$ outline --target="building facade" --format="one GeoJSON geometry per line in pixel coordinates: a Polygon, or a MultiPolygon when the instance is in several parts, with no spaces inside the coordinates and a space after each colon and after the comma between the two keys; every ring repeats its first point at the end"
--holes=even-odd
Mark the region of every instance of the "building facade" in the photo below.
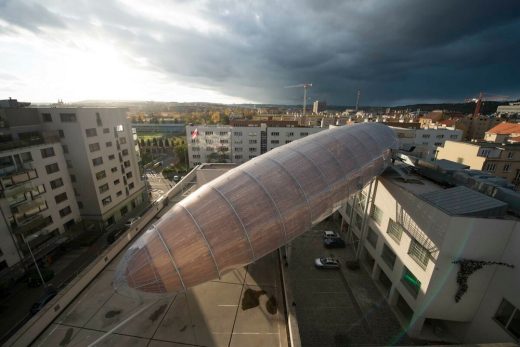
{"type": "Polygon", "coordinates": [[[513,315],[520,314],[520,259],[515,251],[520,245],[520,221],[507,213],[508,204],[465,187],[458,186],[446,188],[421,176],[409,175],[403,179],[403,174],[389,170],[360,193],[350,198],[348,204],[340,210],[349,241],[354,247],[362,265],[368,272],[393,309],[401,323],[410,336],[425,340],[457,343],[496,342],[517,342],[520,338],[519,322],[513,315]],[[468,280],[466,290],[458,284],[459,272],[479,263],[483,268],[472,273],[468,280]],[[504,263],[497,266],[494,262],[504,263]]]}
{"type": "Polygon", "coordinates": [[[446,141],[445,146],[439,149],[437,159],[445,159],[467,165],[472,169],[486,171],[498,177],[502,177],[520,189],[520,143],[510,144],[503,144],[484,142],[477,142],[473,143],[446,141]]]}
{"type": "Polygon", "coordinates": [[[313,112],[314,114],[318,114],[322,112],[326,111],[326,109],[327,105],[325,101],[316,100],[313,104],[313,112]]]}
{"type": "Polygon", "coordinates": [[[410,128],[392,127],[392,128],[398,137],[400,142],[401,149],[406,150],[411,150],[413,147],[411,154],[415,156],[423,159],[432,161],[436,158],[438,150],[443,147],[446,141],[461,141],[463,133],[462,131],[454,128],[430,126],[429,128],[417,128],[419,129],[410,128]]]}
{"type": "Polygon", "coordinates": [[[0,223],[0,271],[10,268],[23,260],[29,261],[29,246],[36,258],[49,253],[57,246],[57,242],[60,236],[80,220],[79,210],[60,143],[56,142],[44,142],[0,151],[0,206],[2,217],[0,223]]]}
{"type": "Polygon", "coordinates": [[[190,167],[203,163],[220,162],[230,162],[240,164],[275,148],[298,139],[323,130],[323,128],[313,127],[270,127],[263,123],[254,123],[254,126],[197,125],[186,126],[186,134],[188,141],[188,154],[190,167]]]}
{"type": "Polygon", "coordinates": [[[106,226],[113,224],[146,200],[145,185],[139,164],[140,158],[134,134],[126,117],[126,110],[119,108],[78,108],[54,107],[52,108],[39,108],[38,111],[43,129],[57,131],[60,135],[60,140],[81,215],[85,219],[99,222],[106,226]]]}

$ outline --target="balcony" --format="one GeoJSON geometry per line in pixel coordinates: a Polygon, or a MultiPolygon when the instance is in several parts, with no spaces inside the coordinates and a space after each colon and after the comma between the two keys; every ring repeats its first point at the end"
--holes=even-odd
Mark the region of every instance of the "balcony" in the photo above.
{"type": "Polygon", "coordinates": [[[53,223],[51,216],[45,217],[41,216],[41,214],[37,214],[25,218],[25,219],[19,221],[13,225],[13,232],[17,234],[22,234],[24,235],[29,234],[33,231],[40,230],[53,223]]]}

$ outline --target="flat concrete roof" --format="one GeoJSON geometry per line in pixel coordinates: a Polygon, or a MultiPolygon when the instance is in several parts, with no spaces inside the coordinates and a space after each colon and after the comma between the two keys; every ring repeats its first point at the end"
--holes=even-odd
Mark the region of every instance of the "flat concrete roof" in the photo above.
{"type": "MultiPolygon", "coordinates": [[[[101,346],[187,346],[287,346],[286,319],[278,253],[276,251],[245,267],[228,272],[219,279],[189,289],[184,293],[158,298],[129,297],[115,292],[112,285],[117,265],[125,250],[108,265],[40,336],[35,342],[34,346],[70,346],[95,344],[101,346]]],[[[172,203],[178,201],[196,188],[195,183],[188,190],[171,199],[172,203]]],[[[164,214],[169,209],[164,209],[160,214],[164,214]]]]}

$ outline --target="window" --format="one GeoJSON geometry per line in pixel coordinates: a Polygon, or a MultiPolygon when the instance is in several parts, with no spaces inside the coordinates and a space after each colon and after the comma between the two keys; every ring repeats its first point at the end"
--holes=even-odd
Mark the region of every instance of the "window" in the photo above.
{"type": "Polygon", "coordinates": [[[126,215],[124,214],[128,213],[128,206],[124,206],[124,207],[120,209],[120,214],[122,215],[126,215]]]}
{"type": "Polygon", "coordinates": [[[76,122],[76,114],[72,113],[60,113],[60,118],[61,122],[76,122]]]}
{"type": "Polygon", "coordinates": [[[107,182],[106,184],[104,184],[98,187],[100,193],[103,193],[109,190],[109,187],[107,182]]]}
{"type": "Polygon", "coordinates": [[[242,136],[242,132],[234,132],[234,136],[242,136]]]}
{"type": "Polygon", "coordinates": [[[68,206],[64,208],[60,210],[59,209],[59,213],[61,217],[64,217],[72,213],[70,206],[68,206]]]}
{"type": "Polygon", "coordinates": [[[101,201],[103,205],[104,206],[105,206],[111,203],[112,201],[111,196],[109,196],[105,198],[101,200],[101,201]]]}
{"type": "Polygon", "coordinates": [[[370,245],[372,245],[372,246],[375,250],[377,246],[378,237],[377,233],[370,227],[368,229],[367,239],[370,245]]]}
{"type": "Polygon", "coordinates": [[[205,131],[205,135],[207,136],[208,135],[213,135],[213,131],[205,131]]]}
{"type": "Polygon", "coordinates": [[[242,159],[243,156],[241,155],[235,155],[234,158],[237,159],[242,159]]]}
{"type": "Polygon", "coordinates": [[[418,264],[424,269],[426,268],[429,260],[429,253],[427,249],[423,246],[416,240],[412,238],[410,245],[410,247],[408,253],[417,263],[418,264]]]}
{"type": "Polygon", "coordinates": [[[117,198],[118,197],[122,195],[122,191],[118,191],[116,194],[117,198]]]}
{"type": "Polygon", "coordinates": [[[73,174],[70,175],[71,182],[74,182],[72,183],[76,182],[76,176],[73,174]]]}
{"type": "Polygon", "coordinates": [[[441,135],[437,135],[436,138],[439,139],[443,139],[444,137],[444,135],[440,134],[441,135]]]}
{"type": "Polygon", "coordinates": [[[125,161],[124,163],[124,167],[130,167],[130,161],[125,161]]]}
{"type": "Polygon", "coordinates": [[[111,167],[111,171],[112,173],[117,172],[117,167],[113,167],[112,169],[111,167]]]}
{"type": "Polygon", "coordinates": [[[391,269],[393,269],[395,263],[396,257],[396,255],[391,249],[388,245],[384,244],[383,250],[381,256],[383,260],[388,266],[391,269]]]}
{"type": "Polygon", "coordinates": [[[228,144],[229,142],[229,140],[225,139],[221,139],[220,142],[220,144],[228,144]]]}
{"type": "Polygon", "coordinates": [[[97,166],[103,164],[103,160],[102,157],[99,157],[92,159],[92,162],[94,166],[97,166]]]}
{"type": "Polygon", "coordinates": [[[484,171],[494,172],[496,168],[496,163],[489,162],[487,163],[486,163],[484,167],[484,171]]]}
{"type": "Polygon", "coordinates": [[[480,155],[480,156],[484,157],[488,157],[491,152],[491,150],[489,149],[482,149],[480,155]]]}
{"type": "Polygon", "coordinates": [[[458,137],[458,135],[450,135],[450,139],[457,139],[458,137]]]}
{"type": "Polygon", "coordinates": [[[110,141],[106,142],[106,147],[112,147],[112,143],[113,142],[110,141]]]}
{"type": "Polygon", "coordinates": [[[380,208],[375,205],[373,205],[373,208],[371,212],[371,216],[374,221],[379,225],[381,224],[383,216],[383,212],[380,208]]]}
{"type": "Polygon", "coordinates": [[[304,137],[309,135],[309,133],[307,132],[301,132],[300,135],[300,137],[304,137]]]}
{"type": "Polygon", "coordinates": [[[503,299],[494,317],[495,320],[506,330],[513,335],[516,339],[520,339],[520,313],[519,309],[514,306],[508,301],[505,299],[503,299]]]}
{"type": "Polygon", "coordinates": [[[253,140],[249,140],[249,144],[256,144],[257,142],[257,140],[255,139],[251,139],[253,140]]]}
{"type": "Polygon", "coordinates": [[[104,128],[103,131],[104,134],[106,134],[110,132],[109,128],[104,128]]]}
{"type": "Polygon", "coordinates": [[[507,159],[512,159],[514,156],[514,152],[510,152],[512,151],[508,152],[507,159]]]}
{"type": "Polygon", "coordinates": [[[243,148],[239,147],[237,148],[235,148],[235,152],[242,152],[243,150],[243,148]]]}
{"type": "Polygon", "coordinates": [[[507,163],[509,164],[505,164],[503,168],[503,172],[510,172],[511,164],[507,163]]]}
{"type": "Polygon", "coordinates": [[[256,150],[256,148],[249,148],[249,152],[255,152],[256,150]]]}
{"type": "Polygon", "coordinates": [[[54,148],[52,147],[47,147],[49,148],[40,149],[42,158],[46,158],[55,156],[54,148]]]}
{"type": "Polygon", "coordinates": [[[207,146],[206,149],[206,151],[211,151],[209,152],[213,151],[213,148],[209,146],[207,146]]]}
{"type": "Polygon", "coordinates": [[[96,113],[96,118],[97,126],[102,127],[103,125],[101,117],[99,113],[97,111],[96,113]]]}
{"type": "Polygon", "coordinates": [[[65,136],[64,132],[62,132],[64,131],[60,129],[58,130],[59,136],[60,138],[64,138],[65,136]]]}
{"type": "Polygon", "coordinates": [[[43,122],[52,122],[52,117],[50,113],[42,113],[42,118],[43,122]]]}
{"type": "Polygon", "coordinates": [[[87,138],[88,137],[92,137],[97,136],[97,132],[96,128],[90,128],[85,130],[87,138]]]}
{"type": "Polygon", "coordinates": [[[124,129],[123,125],[119,124],[121,125],[117,125],[115,128],[115,131],[118,132],[123,132],[124,130],[124,129]]]}
{"type": "Polygon", "coordinates": [[[279,140],[271,140],[271,144],[279,144],[279,140]]]}
{"type": "Polygon", "coordinates": [[[69,152],[68,146],[66,145],[62,145],[62,149],[64,154],[68,154],[69,152]]]}
{"type": "Polygon", "coordinates": [[[403,274],[401,278],[401,282],[403,285],[414,298],[417,298],[417,296],[420,290],[421,284],[421,283],[412,273],[407,267],[404,267],[403,272],[403,274]]]}
{"type": "Polygon", "coordinates": [[[252,159],[256,157],[255,155],[249,155],[249,159],[252,159]]]}
{"type": "Polygon", "coordinates": [[[117,179],[113,181],[113,184],[116,185],[120,184],[120,180],[118,179],[117,179]]]}
{"type": "Polygon", "coordinates": [[[100,150],[100,146],[99,143],[92,143],[94,144],[89,144],[89,148],[90,152],[95,152],[100,150]]]}
{"type": "Polygon", "coordinates": [[[222,132],[222,130],[219,134],[221,135],[219,136],[224,136],[228,134],[227,132],[222,132]]]}
{"type": "Polygon", "coordinates": [[[57,179],[50,181],[50,185],[53,190],[60,187],[64,185],[62,178],[57,178],[57,179]]]}
{"type": "Polygon", "coordinates": [[[112,154],[108,156],[109,161],[110,160],[114,160],[115,159],[115,155],[113,154],[112,154]]]}
{"type": "Polygon", "coordinates": [[[134,183],[133,182],[129,184],[128,187],[129,189],[133,189],[134,187],[134,183]]]}
{"type": "Polygon", "coordinates": [[[444,144],[441,142],[435,142],[434,145],[438,147],[442,146],[444,144]]]}
{"type": "Polygon", "coordinates": [[[387,232],[399,245],[403,232],[404,229],[397,223],[394,220],[390,219],[388,226],[387,232]]]}
{"type": "Polygon", "coordinates": [[[55,196],[55,201],[56,203],[60,203],[66,200],[67,200],[67,196],[66,192],[64,192],[60,194],[55,196]]]}
{"type": "Polygon", "coordinates": [[[271,136],[279,136],[279,132],[271,132],[271,136]]]}
{"type": "Polygon", "coordinates": [[[105,170],[103,170],[96,173],[96,179],[98,180],[102,179],[106,177],[106,173],[105,170]]]}
{"type": "Polygon", "coordinates": [[[211,139],[207,139],[205,140],[206,144],[212,144],[213,142],[213,140],[211,139]]]}
{"type": "Polygon", "coordinates": [[[422,138],[430,138],[430,134],[424,134],[423,133],[422,138]]]}
{"type": "Polygon", "coordinates": [[[51,174],[59,171],[59,167],[57,163],[53,163],[45,166],[47,174],[51,174]]]}
{"type": "Polygon", "coordinates": [[[30,152],[23,152],[25,153],[21,153],[20,155],[22,162],[26,163],[28,162],[32,162],[33,160],[32,156],[30,152]]]}
{"type": "Polygon", "coordinates": [[[119,139],[119,143],[122,144],[126,144],[127,142],[125,137],[120,137],[119,139]]]}
{"type": "Polygon", "coordinates": [[[128,149],[124,149],[123,151],[122,149],[122,154],[123,156],[127,156],[129,153],[128,149]]]}
{"type": "Polygon", "coordinates": [[[127,174],[126,172],[126,177],[129,179],[133,177],[133,176],[132,172],[128,172],[127,174]]]}
{"type": "Polygon", "coordinates": [[[292,141],[291,140],[287,140],[286,139],[285,144],[291,143],[292,141]]]}

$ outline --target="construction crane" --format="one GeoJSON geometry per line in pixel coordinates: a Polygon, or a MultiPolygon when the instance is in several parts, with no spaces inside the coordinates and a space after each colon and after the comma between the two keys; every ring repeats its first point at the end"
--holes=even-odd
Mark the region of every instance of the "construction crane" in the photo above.
{"type": "Polygon", "coordinates": [[[502,101],[506,100],[510,98],[509,96],[497,95],[490,94],[482,92],[481,91],[477,97],[465,99],[465,102],[472,102],[476,103],[475,109],[473,115],[475,117],[479,115],[484,99],[490,101],[502,101]]]}
{"type": "Polygon", "coordinates": [[[288,86],[283,87],[286,88],[296,88],[303,87],[304,91],[303,102],[303,112],[302,117],[305,117],[306,108],[307,98],[307,89],[311,87],[312,87],[312,83],[305,83],[301,84],[288,86]]]}

